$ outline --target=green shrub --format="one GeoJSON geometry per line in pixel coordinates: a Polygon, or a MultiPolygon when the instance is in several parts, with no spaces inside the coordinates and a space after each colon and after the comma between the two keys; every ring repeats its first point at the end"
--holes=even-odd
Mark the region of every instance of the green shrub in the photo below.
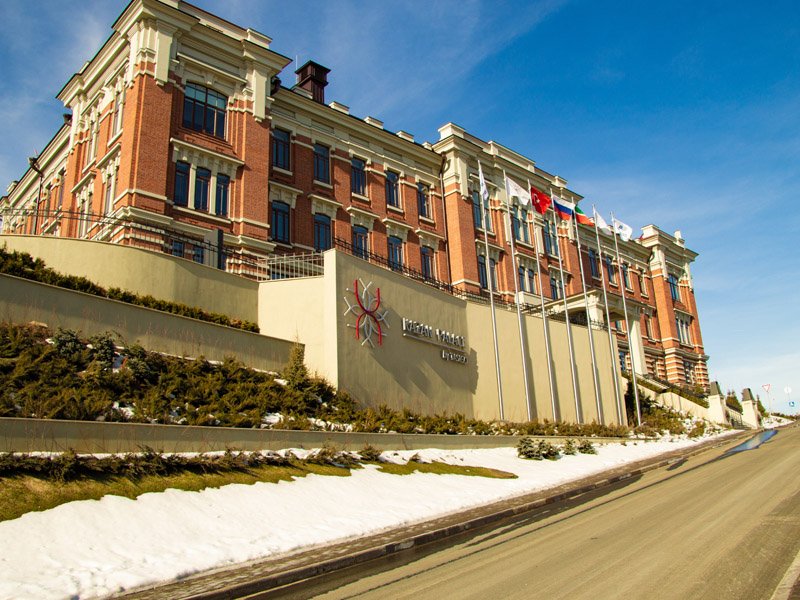
{"type": "Polygon", "coordinates": [[[597,451],[595,447],[589,440],[583,439],[578,444],[577,449],[579,453],[584,454],[597,454],[597,451]]]}
{"type": "Polygon", "coordinates": [[[544,440],[536,440],[527,437],[523,437],[518,444],[517,449],[518,456],[522,458],[537,460],[541,460],[546,459],[551,460],[555,460],[561,456],[557,447],[544,440]]]}
{"type": "Polygon", "coordinates": [[[568,439],[562,446],[561,451],[564,455],[575,455],[578,451],[576,443],[572,439],[568,439]]]}
{"type": "Polygon", "coordinates": [[[369,444],[367,444],[358,452],[363,462],[369,462],[373,463],[382,462],[382,453],[379,449],[369,444]]]}

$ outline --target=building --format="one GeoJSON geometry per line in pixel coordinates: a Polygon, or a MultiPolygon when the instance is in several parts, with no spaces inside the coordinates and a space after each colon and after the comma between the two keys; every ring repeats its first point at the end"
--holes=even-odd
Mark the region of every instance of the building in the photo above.
{"type": "MultiPolygon", "coordinates": [[[[530,373],[515,368],[495,390],[511,385],[517,398],[522,389],[550,399],[527,400],[527,416],[581,420],[625,420],[617,398],[606,406],[599,390],[618,386],[618,367],[682,386],[708,388],[708,376],[690,270],[696,256],[677,232],[672,236],[649,224],[639,239],[628,241],[508,202],[503,177],[576,203],[582,199],[564,180],[537,167],[534,162],[494,142],[480,140],[452,123],[445,124],[436,143],[419,143],[407,132],[389,132],[376,117],[357,118],[343,103],[325,101],[329,70],[311,60],[296,71],[297,83],[289,88],[280,81],[290,60],[271,49],[269,36],[240,27],[180,0],[133,0],[114,24],[112,36],[57,95],[68,111],[60,130],[0,202],[4,238],[18,245],[32,237],[83,239],[136,247],[199,263],[265,283],[259,292],[259,321],[264,332],[308,344],[327,317],[346,327],[336,310],[313,327],[296,326],[295,307],[303,293],[322,293],[294,279],[335,271],[335,292],[323,295],[336,305],[346,288],[379,280],[408,299],[391,334],[420,338],[436,330],[446,333],[441,360],[431,371],[442,391],[456,380],[470,398],[490,392],[492,362],[499,364],[492,347],[450,343],[470,330],[470,341],[486,337],[476,322],[484,319],[491,288],[499,311],[507,316],[519,306],[519,334],[514,321],[501,324],[504,340],[555,327],[547,348],[528,338],[530,373]],[[410,314],[419,302],[397,277],[415,281],[411,289],[432,302],[424,318],[410,314]],[[480,384],[455,368],[462,358],[485,366],[480,384]],[[598,382],[599,366],[587,366],[586,343],[609,362],[598,382]],[[491,193],[483,221],[478,179],[479,162],[491,193]],[[574,351],[558,361],[551,357],[562,342],[574,351]],[[575,397],[572,412],[557,409],[568,397],[575,397]],[[557,367],[550,384],[543,361],[557,367]],[[578,389],[597,400],[584,407],[578,389]],[[349,257],[327,258],[328,251],[349,257]],[[461,303],[448,317],[451,302],[461,303]],[[370,276],[357,275],[360,264],[370,276]]],[[[359,388],[357,372],[340,377],[344,357],[340,348],[336,368],[326,367],[332,344],[341,347],[342,331],[335,331],[308,352],[314,366],[332,380],[372,394],[373,388],[359,388]]],[[[460,410],[443,392],[438,410],[460,410]]],[[[502,399],[498,415],[488,408],[459,411],[504,417],[502,399]]],[[[431,393],[429,384],[413,384],[415,398],[431,393]]],[[[385,363],[379,377],[401,377],[385,363]]],[[[391,403],[404,404],[402,385],[398,387],[391,403]]],[[[373,325],[373,315],[348,326],[373,325]]],[[[512,414],[526,418],[524,401],[512,414]]],[[[372,367],[358,359],[359,370],[369,373],[372,367]]]]}

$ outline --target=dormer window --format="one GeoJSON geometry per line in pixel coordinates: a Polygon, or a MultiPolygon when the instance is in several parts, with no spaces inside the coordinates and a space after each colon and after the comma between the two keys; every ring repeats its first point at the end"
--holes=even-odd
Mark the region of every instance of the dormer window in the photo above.
{"type": "Polygon", "coordinates": [[[190,83],[186,85],[185,92],[182,124],[185,127],[204,132],[217,137],[225,139],[225,124],[227,97],[201,85],[190,83]]]}

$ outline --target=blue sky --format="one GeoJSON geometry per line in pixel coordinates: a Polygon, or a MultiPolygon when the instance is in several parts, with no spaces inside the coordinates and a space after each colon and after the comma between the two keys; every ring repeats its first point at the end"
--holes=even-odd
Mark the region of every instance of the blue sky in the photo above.
{"type": "MultiPolygon", "coordinates": [[[[378,117],[391,130],[408,130],[419,140],[438,140],[437,127],[451,120],[483,139],[492,139],[527,156],[549,172],[560,175],[591,204],[637,228],[653,222],[667,232],[682,231],[688,246],[700,254],[692,270],[711,376],[725,389],[750,388],[768,403],[761,384],[772,383],[773,409],[790,412],[784,387],[800,406],[800,321],[798,317],[800,262],[795,247],[800,231],[800,3],[775,1],[765,5],[741,1],[641,2],[440,0],[407,2],[196,0],[197,6],[273,37],[272,49],[303,62],[311,58],[332,69],[326,98],[350,105],[353,115],[378,117]]],[[[21,176],[29,157],[42,149],[60,124],[63,107],[53,98],[69,77],[99,48],[126,2],[115,0],[54,1],[5,0],[0,5],[0,67],[0,184],[21,176]]],[[[283,74],[284,84],[293,83],[292,67],[283,74]]]]}

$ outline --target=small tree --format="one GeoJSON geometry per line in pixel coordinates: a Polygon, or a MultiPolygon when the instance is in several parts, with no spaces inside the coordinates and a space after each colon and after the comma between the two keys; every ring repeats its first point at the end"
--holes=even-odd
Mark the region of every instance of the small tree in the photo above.
{"type": "Polygon", "coordinates": [[[295,342],[291,349],[288,362],[282,374],[289,388],[295,390],[304,390],[309,386],[310,380],[308,370],[304,363],[304,346],[298,342],[295,342]]]}

